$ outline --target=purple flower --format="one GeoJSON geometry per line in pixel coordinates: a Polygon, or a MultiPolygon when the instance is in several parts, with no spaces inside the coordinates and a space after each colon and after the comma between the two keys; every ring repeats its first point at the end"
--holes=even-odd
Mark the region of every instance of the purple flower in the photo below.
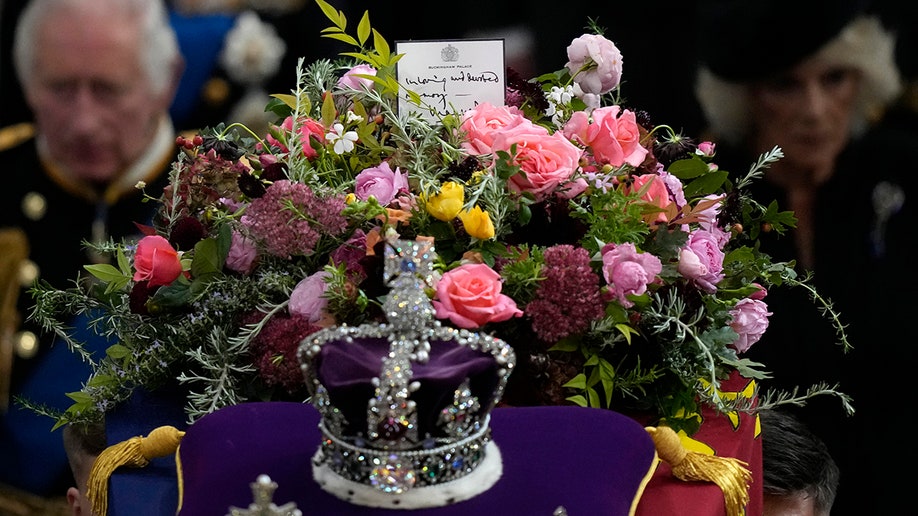
{"type": "Polygon", "coordinates": [[[758,299],[746,298],[739,301],[730,312],[732,319],[730,326],[740,337],[731,345],[740,353],[744,353],[761,338],[767,329],[769,322],[768,317],[773,314],[768,311],[766,303],[758,299]]]}
{"type": "Polygon", "coordinates": [[[724,254],[721,248],[721,240],[720,235],[704,230],[696,230],[690,234],[687,242],[680,252],[679,261],[677,268],[678,272],[688,279],[693,281],[702,290],[709,293],[716,293],[716,285],[724,278],[723,267],[724,254]]]}
{"type": "Polygon", "coordinates": [[[289,302],[288,309],[291,315],[297,317],[301,317],[313,324],[318,322],[326,316],[325,311],[328,301],[324,296],[327,286],[326,280],[330,275],[324,271],[320,271],[305,278],[298,283],[291,294],[289,302]]]}
{"type": "Polygon", "coordinates": [[[237,231],[233,231],[232,235],[232,239],[228,255],[225,263],[226,267],[233,271],[246,275],[251,273],[255,265],[258,254],[257,247],[254,242],[237,231]]]}
{"type": "Polygon", "coordinates": [[[635,304],[626,297],[629,295],[643,295],[647,290],[647,286],[656,280],[656,276],[662,272],[662,264],[659,258],[649,253],[639,253],[632,242],[620,244],[610,244],[604,247],[602,251],[603,264],[602,269],[604,277],[609,286],[610,291],[623,307],[629,308],[635,304]]]}
{"type": "Polygon", "coordinates": [[[406,175],[400,172],[398,168],[393,172],[387,162],[383,162],[378,166],[365,169],[356,176],[355,183],[355,196],[359,199],[365,201],[372,195],[382,206],[386,206],[393,201],[400,191],[408,191],[409,187],[406,175]]]}

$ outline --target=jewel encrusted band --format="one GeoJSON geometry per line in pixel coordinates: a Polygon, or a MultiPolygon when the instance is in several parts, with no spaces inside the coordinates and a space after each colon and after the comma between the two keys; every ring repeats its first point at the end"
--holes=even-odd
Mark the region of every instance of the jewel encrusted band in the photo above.
{"type": "Polygon", "coordinates": [[[487,417],[485,422],[477,432],[461,440],[442,445],[431,439],[430,449],[394,451],[364,448],[343,441],[331,433],[322,422],[319,426],[324,436],[321,444],[322,456],[313,459],[317,465],[324,465],[345,479],[367,485],[371,485],[384,492],[393,493],[403,493],[410,489],[440,484],[461,478],[474,471],[485,457],[485,448],[491,438],[487,417]]]}

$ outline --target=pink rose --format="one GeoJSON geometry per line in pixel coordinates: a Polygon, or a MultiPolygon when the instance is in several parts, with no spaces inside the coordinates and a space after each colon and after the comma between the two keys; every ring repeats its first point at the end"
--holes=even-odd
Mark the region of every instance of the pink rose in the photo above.
{"type": "Polygon", "coordinates": [[[579,159],[583,152],[560,133],[550,134],[538,125],[520,125],[500,131],[494,138],[492,149],[510,151],[512,146],[516,145],[516,160],[524,174],[515,174],[509,180],[508,185],[512,191],[532,193],[537,200],[542,200],[551,195],[559,186],[568,182],[579,167],[579,159]]]}
{"type": "Polygon", "coordinates": [[[492,144],[494,136],[498,131],[520,125],[532,126],[531,121],[525,117],[521,110],[514,106],[495,106],[489,103],[483,103],[463,113],[460,130],[467,134],[462,145],[465,150],[472,154],[480,155],[492,153],[492,144]]]}
{"type": "Polygon", "coordinates": [[[740,353],[744,353],[754,344],[758,342],[767,329],[769,322],[768,318],[772,313],[768,312],[766,303],[758,299],[746,298],[739,301],[730,312],[732,319],[730,326],[738,335],[738,339],[731,345],[740,353]]]}
{"type": "Polygon", "coordinates": [[[328,300],[323,296],[327,287],[326,278],[330,275],[324,271],[320,271],[307,277],[299,282],[294,289],[289,300],[288,309],[291,315],[301,317],[306,319],[311,323],[316,323],[325,317],[325,310],[328,300]]]}
{"type": "Polygon", "coordinates": [[[585,34],[573,40],[567,48],[568,61],[566,66],[574,80],[585,93],[602,95],[611,91],[619,84],[622,73],[622,54],[613,42],[597,34],[585,34]]]}
{"type": "Polygon", "coordinates": [[[620,105],[597,108],[591,114],[581,111],[574,112],[570,119],[563,128],[564,134],[571,140],[591,148],[595,160],[602,164],[607,164],[617,167],[627,163],[635,167],[640,166],[649,151],[640,144],[640,131],[634,112],[627,110],[621,111],[620,105]]]}
{"type": "MultiPolygon", "coordinates": [[[[319,142],[324,145],[326,132],[324,126],[319,122],[310,118],[303,118],[298,129],[299,137],[299,141],[304,156],[309,159],[313,159],[317,157],[317,151],[311,146],[311,138],[315,138],[319,142]]],[[[271,145],[279,148],[284,152],[290,152],[286,144],[276,138],[271,134],[266,135],[267,142],[271,145]]],[[[289,115],[282,123],[278,129],[287,135],[293,130],[293,118],[289,115]]]]}
{"type": "Polygon", "coordinates": [[[367,64],[358,64],[352,68],[347,72],[338,80],[337,85],[342,88],[347,88],[360,91],[367,90],[372,90],[374,86],[374,82],[369,79],[361,77],[357,77],[357,75],[363,75],[376,76],[377,70],[373,67],[367,64]]]}
{"type": "Polygon", "coordinates": [[[247,275],[253,270],[258,254],[257,246],[253,240],[247,238],[237,231],[233,231],[230,248],[225,263],[226,267],[235,272],[247,275]]]}
{"type": "Polygon", "coordinates": [[[371,196],[375,197],[382,206],[386,206],[395,199],[396,195],[402,190],[408,191],[409,187],[406,175],[400,172],[398,168],[393,172],[387,162],[382,162],[379,166],[365,169],[355,177],[355,195],[358,199],[366,201],[371,196]]]}
{"type": "Polygon", "coordinates": [[[635,304],[627,298],[626,295],[643,295],[647,290],[647,286],[656,280],[656,276],[662,272],[662,264],[658,257],[648,253],[639,253],[633,243],[625,243],[621,244],[609,244],[602,249],[602,273],[613,295],[623,307],[628,308],[635,304]]]}
{"type": "Polygon", "coordinates": [[[697,212],[696,215],[699,220],[699,224],[705,229],[709,229],[716,226],[717,218],[721,210],[724,197],[726,197],[722,194],[718,195],[710,194],[701,199],[699,203],[711,204],[697,212]]]}
{"type": "Polygon", "coordinates": [[[704,141],[699,143],[696,149],[696,154],[701,156],[710,158],[715,155],[715,144],[709,141],[704,141]]]}
{"type": "Polygon", "coordinates": [[[671,201],[674,202],[677,208],[682,209],[687,203],[684,193],[682,181],[677,177],[664,170],[660,170],[659,175],[666,187],[671,201]]]}
{"type": "Polygon", "coordinates": [[[705,230],[696,230],[690,234],[687,242],[680,252],[679,262],[677,268],[678,272],[688,279],[694,281],[703,291],[711,293],[716,291],[716,285],[724,278],[723,269],[724,254],[720,246],[720,240],[717,235],[705,230]]]}
{"type": "Polygon", "coordinates": [[[668,222],[668,217],[665,209],[674,202],[670,196],[669,189],[661,176],[657,174],[644,174],[633,176],[633,180],[628,192],[645,191],[641,199],[664,210],[659,212],[651,217],[651,222],[664,223],[668,222]],[[649,186],[645,186],[649,182],[649,186]]]}
{"type": "Polygon", "coordinates": [[[436,285],[436,298],[433,302],[436,312],[436,317],[440,319],[448,319],[458,327],[468,329],[478,328],[492,322],[501,322],[524,314],[517,307],[513,299],[501,293],[501,276],[485,264],[464,264],[445,273],[436,285]]]}
{"type": "Polygon", "coordinates": [[[135,272],[133,276],[134,282],[147,281],[151,287],[168,285],[182,274],[182,265],[177,252],[164,237],[157,235],[143,237],[138,243],[134,259],[135,272]]]}

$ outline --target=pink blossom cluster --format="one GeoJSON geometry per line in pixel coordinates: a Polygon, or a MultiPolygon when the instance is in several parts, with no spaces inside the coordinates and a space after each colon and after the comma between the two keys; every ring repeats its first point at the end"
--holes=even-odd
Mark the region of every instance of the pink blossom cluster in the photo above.
{"type": "Polygon", "coordinates": [[[536,298],[525,306],[525,314],[531,321],[532,330],[545,342],[553,343],[568,336],[577,334],[587,329],[591,321],[602,317],[604,312],[600,291],[599,277],[595,273],[590,264],[590,256],[585,249],[568,245],[557,245],[544,250],[544,279],[540,284],[536,292],[536,298]]]}
{"type": "Polygon", "coordinates": [[[256,241],[262,242],[269,253],[282,258],[289,259],[293,256],[307,256],[311,254],[322,235],[338,236],[347,228],[347,222],[341,213],[345,205],[343,196],[320,198],[305,184],[284,180],[273,182],[264,196],[252,201],[241,220],[256,241]]]}

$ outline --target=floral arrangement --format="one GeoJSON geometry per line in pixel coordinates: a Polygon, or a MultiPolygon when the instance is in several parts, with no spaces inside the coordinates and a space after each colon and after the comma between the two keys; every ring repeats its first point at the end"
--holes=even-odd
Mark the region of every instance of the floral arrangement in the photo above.
{"type": "MultiPolygon", "coordinates": [[[[732,373],[762,379],[765,367],[742,357],[768,328],[767,289],[783,285],[811,289],[789,263],[776,263],[757,249],[756,237],[763,230],[782,232],[795,223],[792,213],[753,200],[744,189],[782,154],[777,148],[739,175],[717,167],[715,144],[685,138],[626,104],[621,94],[622,55],[599,31],[576,38],[567,49],[569,61],[558,71],[527,80],[508,70],[506,106],[485,104],[429,122],[417,114],[397,112],[398,94],[410,95],[395,79],[396,56],[365,13],[351,36],[345,15],[322,0],[315,0],[332,24],[323,34],[355,47],[334,59],[299,64],[295,91],[274,97],[266,109],[278,117],[267,135],[253,134],[240,124],[222,125],[178,142],[180,149],[156,217],[138,242],[109,242],[98,249],[113,256],[113,265],[86,265],[96,283],[64,290],[37,287],[35,318],[83,352],[83,344],[70,337],[66,322],[72,314],[90,314],[96,331],[113,342],[68,411],[54,415],[60,424],[97,419],[140,387],[150,389],[178,381],[189,389],[186,412],[191,421],[220,407],[251,400],[304,399],[305,386],[295,352],[303,337],[332,324],[355,325],[382,319],[382,243],[389,237],[433,240],[438,256],[439,281],[430,293],[440,323],[495,334],[512,344],[519,358],[504,400],[510,404],[573,404],[645,413],[692,433],[701,403],[722,411],[746,409],[749,402],[720,395],[719,384],[732,373]]],[[[820,386],[804,394],[779,394],[777,402],[795,402],[835,388],[820,386]]],[[[835,319],[842,342],[846,336],[829,303],[813,291],[815,301],[835,319]]]]}

